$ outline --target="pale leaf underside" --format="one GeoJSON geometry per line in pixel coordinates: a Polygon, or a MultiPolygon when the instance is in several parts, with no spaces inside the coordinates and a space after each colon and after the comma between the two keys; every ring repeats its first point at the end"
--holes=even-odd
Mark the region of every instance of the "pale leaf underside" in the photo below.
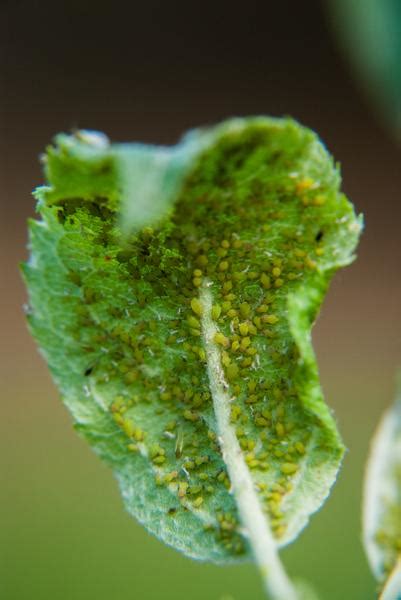
{"type": "Polygon", "coordinates": [[[401,442],[401,402],[398,398],[394,405],[386,412],[380,424],[373,440],[365,478],[363,527],[364,543],[371,568],[377,580],[383,588],[382,595],[383,600],[398,600],[401,596],[401,442]]]}

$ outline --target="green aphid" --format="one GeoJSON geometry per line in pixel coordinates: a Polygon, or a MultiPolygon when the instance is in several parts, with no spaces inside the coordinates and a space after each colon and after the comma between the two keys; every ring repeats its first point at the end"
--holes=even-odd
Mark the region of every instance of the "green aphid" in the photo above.
{"type": "Polygon", "coordinates": [[[181,457],[183,453],[184,448],[185,436],[184,432],[182,428],[178,428],[176,437],[175,446],[175,456],[177,459],[181,457]]]}

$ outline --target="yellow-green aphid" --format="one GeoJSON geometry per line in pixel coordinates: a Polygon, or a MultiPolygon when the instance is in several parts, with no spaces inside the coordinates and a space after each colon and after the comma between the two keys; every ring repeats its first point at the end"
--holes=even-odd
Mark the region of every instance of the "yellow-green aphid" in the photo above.
{"type": "Polygon", "coordinates": [[[192,298],[191,303],[191,307],[193,311],[197,316],[201,316],[203,312],[202,304],[198,298],[192,298]]]}
{"type": "Polygon", "coordinates": [[[181,457],[183,453],[185,436],[184,432],[182,428],[178,428],[176,437],[175,446],[175,454],[176,458],[180,458],[181,457]]]}

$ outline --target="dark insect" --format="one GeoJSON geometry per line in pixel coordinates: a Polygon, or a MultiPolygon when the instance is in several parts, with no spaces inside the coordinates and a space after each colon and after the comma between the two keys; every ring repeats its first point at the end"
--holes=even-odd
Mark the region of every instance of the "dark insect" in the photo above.
{"type": "Polygon", "coordinates": [[[93,366],[88,368],[87,368],[84,373],[85,376],[89,376],[92,372],[93,370],[93,366]]]}
{"type": "Polygon", "coordinates": [[[324,234],[323,231],[320,230],[316,235],[315,237],[315,241],[317,242],[321,241],[321,238],[322,240],[324,234]]]}

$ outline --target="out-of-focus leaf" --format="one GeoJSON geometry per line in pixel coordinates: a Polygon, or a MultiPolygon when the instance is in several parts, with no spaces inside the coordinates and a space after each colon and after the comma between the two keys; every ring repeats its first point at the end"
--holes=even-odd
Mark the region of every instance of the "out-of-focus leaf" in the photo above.
{"type": "Polygon", "coordinates": [[[391,572],[381,593],[380,600],[401,600],[401,561],[398,561],[392,572],[391,572]]]}
{"type": "Polygon", "coordinates": [[[397,0],[331,0],[331,6],[335,31],[343,42],[346,56],[350,60],[359,76],[362,80],[368,93],[381,110],[382,116],[391,130],[401,135],[401,2],[397,0]]]}
{"type": "Polygon", "coordinates": [[[386,600],[398,600],[401,596],[401,575],[400,571],[401,551],[401,400],[399,396],[395,403],[384,415],[373,440],[366,473],[364,496],[363,529],[364,545],[373,574],[383,589],[382,598],[386,600]]]}

